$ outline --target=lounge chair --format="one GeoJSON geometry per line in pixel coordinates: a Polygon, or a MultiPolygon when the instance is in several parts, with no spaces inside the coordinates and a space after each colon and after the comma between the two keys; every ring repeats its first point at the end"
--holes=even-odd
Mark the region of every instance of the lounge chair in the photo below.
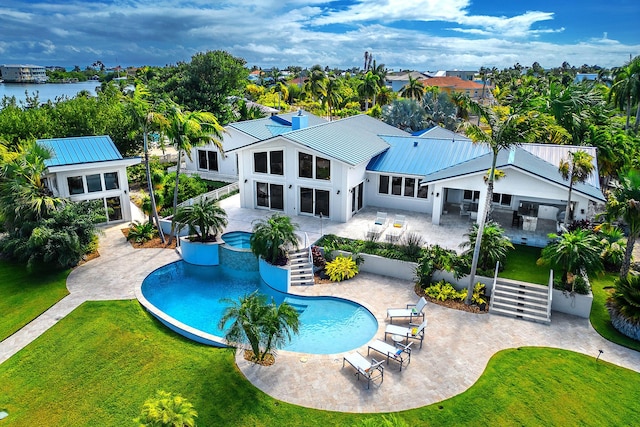
{"type": "Polygon", "coordinates": [[[390,318],[390,322],[393,323],[393,317],[409,317],[409,323],[413,322],[413,317],[421,317],[424,321],[424,309],[427,304],[427,300],[422,296],[416,304],[407,304],[405,308],[389,308],[387,311],[387,317],[390,318]]]}
{"type": "Polygon", "coordinates": [[[368,356],[371,349],[386,356],[387,364],[388,366],[391,359],[399,363],[401,371],[405,361],[407,365],[410,363],[411,351],[411,342],[407,346],[396,342],[397,348],[381,340],[377,340],[368,345],[368,356]]]}
{"type": "Polygon", "coordinates": [[[394,341],[404,340],[407,343],[409,339],[420,340],[420,348],[422,348],[425,330],[427,323],[427,318],[419,325],[410,323],[410,327],[406,327],[390,324],[386,326],[385,333],[385,342],[388,334],[389,335],[395,336],[394,341]],[[397,337],[400,340],[396,340],[397,337]]]}
{"type": "Polygon", "coordinates": [[[387,212],[377,212],[376,218],[373,224],[369,225],[366,236],[367,239],[373,239],[377,240],[382,234],[386,229],[388,225],[387,212]]]}
{"type": "Polygon", "coordinates": [[[398,241],[407,228],[407,224],[405,215],[396,215],[396,216],[392,223],[390,228],[386,235],[386,240],[390,242],[394,242],[398,241]]]}
{"type": "Polygon", "coordinates": [[[349,362],[350,365],[355,368],[356,372],[355,375],[359,381],[361,376],[367,379],[367,388],[369,389],[371,381],[381,378],[380,384],[383,382],[384,368],[382,365],[385,361],[377,361],[374,359],[370,362],[358,352],[346,354],[343,360],[343,369],[345,365],[345,362],[349,362]]]}

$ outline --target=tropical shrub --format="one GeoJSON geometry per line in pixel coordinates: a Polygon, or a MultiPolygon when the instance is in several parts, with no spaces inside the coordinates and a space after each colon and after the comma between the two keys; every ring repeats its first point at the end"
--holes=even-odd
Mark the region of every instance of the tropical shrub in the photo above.
{"type": "Polygon", "coordinates": [[[618,278],[614,283],[614,292],[607,302],[607,308],[611,316],[612,323],[617,330],[626,335],[635,339],[640,340],[640,275],[634,274],[630,274],[623,278],[618,278]]]}
{"type": "Polygon", "coordinates": [[[419,233],[411,232],[407,232],[404,236],[401,241],[400,249],[407,257],[414,258],[420,254],[422,247],[424,241],[422,237],[419,233]]]}
{"type": "Polygon", "coordinates": [[[225,210],[221,208],[217,199],[207,199],[203,197],[191,206],[184,206],[179,208],[174,218],[175,221],[178,225],[178,231],[184,227],[188,227],[190,235],[195,235],[192,241],[207,242],[215,242],[217,234],[222,231],[228,222],[225,210]]]}
{"type": "Polygon", "coordinates": [[[192,404],[181,396],[158,390],[154,397],[147,399],[144,404],[139,417],[133,420],[137,425],[147,427],[194,427],[196,424],[195,419],[198,415],[192,404]]]}
{"type": "Polygon", "coordinates": [[[347,256],[339,255],[332,261],[327,263],[325,267],[325,272],[331,281],[338,282],[353,278],[357,274],[359,270],[355,260],[351,257],[347,256]]]}
{"type": "MultiPolygon", "coordinates": [[[[178,204],[195,197],[208,191],[207,183],[203,179],[196,175],[192,175],[180,174],[178,188],[178,204]]],[[[173,194],[175,187],[176,174],[174,172],[166,175],[162,183],[162,187],[159,191],[161,194],[161,200],[165,201],[168,205],[173,199],[173,194]]]]}
{"type": "Polygon", "coordinates": [[[427,247],[422,251],[422,255],[418,261],[418,264],[415,273],[418,282],[423,288],[431,284],[432,277],[436,270],[451,271],[459,264],[459,259],[460,259],[454,251],[445,249],[437,245],[427,247]]]}
{"type": "Polygon", "coordinates": [[[425,294],[430,297],[438,301],[454,300],[458,301],[462,301],[466,298],[467,294],[466,288],[459,291],[454,288],[452,284],[448,283],[443,280],[435,283],[425,289],[425,294]]]}
{"type": "Polygon", "coordinates": [[[325,257],[320,248],[320,247],[314,245],[311,249],[313,262],[314,267],[316,267],[320,269],[324,269],[327,261],[325,257]]]}
{"type": "MultiPolygon", "coordinates": [[[[485,274],[492,271],[495,267],[498,261],[502,266],[506,259],[509,250],[513,250],[514,246],[504,234],[504,230],[495,222],[489,220],[484,227],[478,263],[478,271],[485,274]]],[[[460,245],[461,248],[466,249],[462,256],[471,258],[473,254],[478,232],[478,224],[474,222],[469,232],[464,236],[469,239],[460,245]]],[[[489,276],[493,275],[490,272],[489,276]]]]}
{"type": "Polygon", "coordinates": [[[266,262],[275,265],[285,265],[287,262],[287,252],[289,248],[298,248],[298,239],[295,232],[299,225],[292,223],[289,217],[276,213],[270,217],[254,221],[253,229],[253,233],[250,239],[250,246],[252,251],[256,256],[264,258],[266,262]]]}
{"type": "Polygon", "coordinates": [[[129,231],[127,237],[127,241],[132,241],[132,240],[136,243],[143,243],[148,241],[154,238],[158,235],[158,231],[153,223],[147,221],[141,224],[139,221],[135,221],[129,225],[129,231]]]}
{"type": "Polygon", "coordinates": [[[486,294],[485,295],[486,290],[486,286],[478,281],[474,287],[474,289],[472,297],[472,303],[479,305],[485,304],[487,303],[486,294]]]}
{"type": "Polygon", "coordinates": [[[224,299],[221,301],[229,304],[219,322],[218,327],[223,330],[228,321],[232,322],[225,334],[225,339],[230,345],[244,344],[248,343],[252,349],[256,362],[264,361],[266,356],[274,353],[273,348],[284,344],[291,339],[292,334],[297,334],[299,330],[299,314],[292,306],[283,301],[278,307],[273,300],[267,303],[267,296],[254,291],[253,293],[241,297],[237,300],[224,299]]]}
{"type": "Polygon", "coordinates": [[[616,227],[603,226],[596,228],[602,249],[601,256],[606,271],[619,271],[624,260],[626,248],[626,239],[623,232],[620,228],[616,227]]]}

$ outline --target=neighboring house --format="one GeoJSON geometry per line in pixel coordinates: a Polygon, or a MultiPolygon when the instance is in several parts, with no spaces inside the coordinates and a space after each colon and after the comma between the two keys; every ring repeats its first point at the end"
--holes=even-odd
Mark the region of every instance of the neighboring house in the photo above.
{"type": "Polygon", "coordinates": [[[409,72],[400,72],[388,73],[385,79],[385,85],[390,88],[395,92],[399,92],[407,85],[409,81],[409,76],[413,79],[423,80],[429,77],[429,76],[423,73],[415,71],[409,72]]]}
{"type": "Polygon", "coordinates": [[[594,81],[598,80],[598,74],[596,73],[577,73],[574,79],[574,83],[580,83],[584,81],[594,81]]]}
{"type": "MultiPolygon", "coordinates": [[[[259,119],[232,123],[224,127],[226,132],[223,136],[223,145],[224,155],[212,144],[193,148],[190,157],[185,159],[184,173],[196,174],[206,179],[230,182],[238,181],[238,158],[235,151],[247,145],[284,133],[296,130],[299,123],[293,123],[293,117],[297,116],[298,112],[292,112],[259,119]]],[[[307,121],[307,125],[311,126],[327,122],[323,118],[307,113],[303,116],[307,121]]]]}
{"type": "Polygon", "coordinates": [[[474,80],[474,76],[479,72],[477,71],[471,71],[453,70],[449,70],[445,72],[445,76],[448,77],[457,77],[463,80],[473,81],[474,80]]]}
{"type": "Polygon", "coordinates": [[[482,98],[486,99],[492,97],[489,85],[485,85],[471,81],[462,79],[458,77],[432,77],[420,81],[426,87],[434,86],[439,87],[441,92],[445,92],[451,94],[455,92],[467,94],[472,99],[477,100],[482,98]]]}
{"type": "MultiPolygon", "coordinates": [[[[253,135],[254,142],[244,143],[237,148],[241,207],[278,211],[291,216],[299,215],[322,216],[344,223],[365,206],[374,206],[383,209],[400,209],[429,214],[434,224],[440,224],[443,215],[448,215],[450,207],[466,203],[477,212],[483,210],[487,189],[484,178],[491,165],[491,152],[483,145],[475,144],[464,136],[436,128],[418,135],[411,135],[364,114],[340,120],[307,126],[303,117],[291,117],[296,125],[281,132],[264,132],[264,136],[253,135]]],[[[581,149],[588,151],[597,163],[595,148],[538,144],[524,144],[511,150],[500,152],[497,165],[507,176],[495,182],[494,204],[495,208],[511,211],[523,210],[532,215],[555,220],[567,200],[568,184],[558,172],[558,163],[570,151],[581,149]]],[[[592,216],[596,204],[604,203],[605,199],[599,188],[597,166],[589,181],[574,185],[572,198],[576,220],[592,216]]],[[[241,122],[247,128],[252,126],[252,122],[241,122]]]]}
{"type": "Polygon", "coordinates": [[[45,83],[48,79],[46,72],[46,68],[43,66],[24,64],[7,64],[3,65],[0,65],[0,74],[5,83],[45,83]]]}
{"type": "Polygon", "coordinates": [[[141,162],[141,158],[123,158],[109,136],[90,136],[84,137],[41,139],[36,142],[41,145],[50,149],[52,153],[52,158],[46,161],[45,184],[57,197],[67,198],[73,201],[99,200],[104,208],[108,223],[114,222],[131,221],[132,217],[129,199],[129,189],[126,168],[141,162]]]}

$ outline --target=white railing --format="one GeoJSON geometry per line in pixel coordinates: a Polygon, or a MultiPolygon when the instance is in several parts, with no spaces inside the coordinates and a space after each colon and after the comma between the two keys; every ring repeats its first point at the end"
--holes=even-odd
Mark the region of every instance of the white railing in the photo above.
{"type": "MultiPolygon", "coordinates": [[[[238,179],[238,175],[230,174],[226,174],[215,172],[199,171],[190,170],[186,169],[186,165],[183,164],[179,173],[189,175],[196,175],[204,179],[214,181],[220,181],[232,183],[236,182],[238,179]]],[[[167,172],[176,172],[176,165],[171,167],[167,168],[167,172]]]]}
{"type": "Polygon", "coordinates": [[[203,199],[207,200],[214,199],[220,199],[221,196],[227,195],[239,190],[239,185],[238,181],[228,185],[206,193],[197,196],[191,199],[185,201],[179,204],[177,207],[190,206],[198,202],[203,199]]]}
{"type": "Polygon", "coordinates": [[[499,269],[499,261],[497,261],[494,276],[493,283],[492,292],[489,305],[489,310],[490,312],[493,306],[495,291],[496,291],[497,281],[499,269]]]}
{"type": "Polygon", "coordinates": [[[304,247],[307,248],[308,254],[308,259],[309,263],[313,264],[313,259],[311,246],[309,242],[309,238],[307,232],[305,232],[304,235],[304,247]]]}
{"type": "Polygon", "coordinates": [[[548,286],[548,299],[547,316],[550,320],[553,295],[553,288],[554,276],[553,271],[551,268],[548,286]]]}

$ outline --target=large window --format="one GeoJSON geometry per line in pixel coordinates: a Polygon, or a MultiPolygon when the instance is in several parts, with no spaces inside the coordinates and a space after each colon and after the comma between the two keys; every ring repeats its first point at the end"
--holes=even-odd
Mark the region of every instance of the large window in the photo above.
{"type": "Polygon", "coordinates": [[[422,181],[415,178],[397,176],[379,175],[379,184],[378,193],[381,194],[392,194],[391,195],[426,199],[428,196],[428,186],[420,186],[422,181]]]}
{"type": "Polygon", "coordinates": [[[267,164],[267,157],[268,153],[266,152],[257,152],[255,153],[254,154],[254,171],[257,173],[268,173],[267,164]]]}
{"type": "Polygon", "coordinates": [[[283,150],[278,151],[264,152],[254,152],[254,172],[259,173],[268,173],[278,175],[284,175],[283,150]]]}
{"type": "Polygon", "coordinates": [[[102,185],[101,178],[100,174],[94,174],[92,175],[87,175],[86,178],[87,184],[87,188],[88,192],[97,192],[102,191],[102,185]]]}
{"type": "Polygon", "coordinates": [[[473,201],[478,201],[480,196],[480,191],[464,190],[463,198],[464,200],[473,201]]]}
{"type": "Polygon", "coordinates": [[[257,182],[256,185],[256,205],[260,207],[264,207],[276,210],[284,210],[284,193],[282,185],[257,182]]]}
{"type": "Polygon", "coordinates": [[[331,171],[330,164],[330,160],[319,157],[316,157],[316,179],[325,180],[330,180],[331,171]]]}
{"type": "Polygon", "coordinates": [[[381,175],[379,178],[379,188],[378,192],[381,194],[388,194],[389,192],[389,176],[385,175],[381,175]]]}
{"type": "Polygon", "coordinates": [[[391,180],[391,194],[394,195],[401,195],[402,193],[402,177],[397,177],[393,176],[391,180]]]}
{"type": "Polygon", "coordinates": [[[503,206],[511,206],[512,196],[513,195],[507,194],[497,193],[493,193],[493,203],[503,206]]]}
{"type": "Polygon", "coordinates": [[[198,165],[199,169],[213,171],[218,171],[218,165],[217,152],[213,151],[205,150],[198,150],[198,165]]]}
{"type": "Polygon", "coordinates": [[[417,197],[420,198],[428,198],[428,185],[420,185],[422,184],[422,180],[418,180],[418,188],[417,197]]]}
{"type": "Polygon", "coordinates": [[[309,188],[300,188],[300,212],[303,213],[312,214],[317,216],[330,217],[330,205],[329,200],[330,196],[329,191],[309,188]]]}
{"type": "Polygon", "coordinates": [[[415,188],[416,180],[413,178],[404,178],[404,193],[403,195],[407,197],[414,197],[415,195],[415,188]]]}
{"type": "Polygon", "coordinates": [[[70,196],[71,195],[81,194],[84,193],[84,189],[83,180],[82,176],[77,176],[75,177],[69,177],[67,178],[70,196]]]}
{"type": "Polygon", "coordinates": [[[300,152],[299,155],[299,177],[304,178],[313,178],[313,155],[300,152]]]}
{"type": "Polygon", "coordinates": [[[331,172],[331,164],[330,160],[305,153],[299,153],[299,169],[298,176],[302,178],[313,178],[321,180],[330,180],[331,172]],[[314,160],[315,162],[315,169],[314,166],[314,160]]]}
{"type": "Polygon", "coordinates": [[[283,155],[283,151],[270,151],[270,174],[282,175],[284,174],[283,155]]]}

